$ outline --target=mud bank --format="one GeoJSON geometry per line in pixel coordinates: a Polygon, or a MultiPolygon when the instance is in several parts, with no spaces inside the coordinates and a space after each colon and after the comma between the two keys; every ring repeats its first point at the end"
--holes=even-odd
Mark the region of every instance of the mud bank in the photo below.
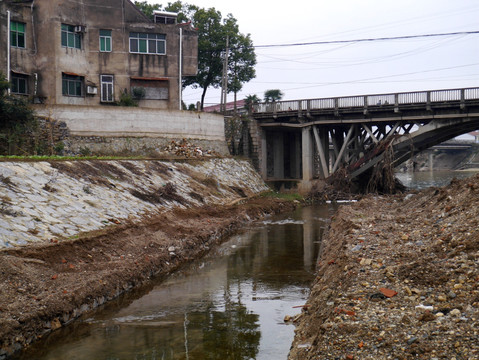
{"type": "Polygon", "coordinates": [[[113,162],[2,164],[2,222],[3,248],[0,253],[0,359],[4,359],[18,350],[125,292],[149,281],[152,276],[165,276],[182,265],[202,255],[216,244],[248,222],[268,214],[293,209],[293,204],[273,199],[254,196],[267,188],[248,163],[222,159],[193,164],[153,162],[113,162]],[[61,233],[62,225],[78,231],[74,234],[61,233]],[[23,221],[31,226],[15,227],[23,221]],[[64,209],[55,216],[55,210],[64,209]]]}
{"type": "Polygon", "coordinates": [[[327,235],[323,241],[317,277],[297,328],[288,359],[475,359],[479,357],[479,176],[464,180],[454,180],[447,187],[391,197],[368,197],[350,206],[342,207],[334,217],[327,235]]]}

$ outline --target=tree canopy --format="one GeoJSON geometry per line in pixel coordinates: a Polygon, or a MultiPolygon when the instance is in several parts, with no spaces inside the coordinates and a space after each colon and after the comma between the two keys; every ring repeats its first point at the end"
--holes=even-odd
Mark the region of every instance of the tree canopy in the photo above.
{"type": "Polygon", "coordinates": [[[256,94],[251,94],[245,97],[247,98],[244,99],[245,103],[245,107],[248,111],[249,113],[252,109],[253,105],[257,104],[261,101],[260,100],[256,94]]]}
{"type": "Polygon", "coordinates": [[[7,94],[10,84],[6,79],[4,75],[0,72],[0,153],[5,154],[13,154],[17,152],[24,151],[23,146],[31,137],[32,130],[36,127],[33,115],[33,112],[24,98],[7,94]]]}
{"type": "Polygon", "coordinates": [[[277,89],[269,89],[271,90],[266,90],[264,93],[264,101],[267,102],[273,102],[281,100],[284,95],[281,90],[277,89]]]}
{"type": "Polygon", "coordinates": [[[230,13],[224,19],[222,14],[214,8],[205,9],[178,1],[169,4],[163,8],[160,4],[149,5],[146,1],[140,2],[136,1],[135,4],[146,14],[152,18],[153,10],[159,9],[178,13],[178,21],[192,21],[193,26],[198,29],[198,74],[193,77],[188,77],[183,80],[183,87],[189,86],[202,89],[201,102],[202,109],[207,90],[210,86],[216,88],[220,87],[222,83],[223,67],[227,38],[229,43],[229,51],[227,71],[228,77],[228,93],[236,93],[241,90],[243,85],[255,77],[256,56],[250,34],[245,35],[240,33],[237,21],[230,13]]]}

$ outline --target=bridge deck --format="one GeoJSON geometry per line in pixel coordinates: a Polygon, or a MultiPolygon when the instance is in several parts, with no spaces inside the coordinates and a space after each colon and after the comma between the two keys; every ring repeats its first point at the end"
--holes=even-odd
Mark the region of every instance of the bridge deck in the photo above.
{"type": "MultiPolygon", "coordinates": [[[[314,178],[326,178],[338,171],[351,179],[365,173],[368,177],[383,160],[391,166],[396,166],[410,158],[419,152],[462,134],[479,129],[479,87],[471,88],[426,91],[406,93],[383,94],[262,103],[254,105],[252,114],[260,128],[261,173],[265,179],[275,179],[283,181],[287,178],[300,179],[308,181],[314,178]]],[[[454,148],[463,148],[462,143],[454,148]]]]}
{"type": "Polygon", "coordinates": [[[434,111],[436,117],[443,115],[450,115],[450,109],[462,109],[461,113],[468,113],[469,107],[479,108],[479,87],[473,88],[439,90],[403,93],[366,95],[329,98],[283,101],[268,103],[260,103],[253,106],[252,111],[252,116],[262,123],[269,121],[276,122],[287,118],[290,123],[292,119],[311,118],[325,122],[335,123],[347,120],[387,122],[395,121],[407,115],[409,121],[420,120],[424,118],[431,119],[430,113],[425,114],[424,112],[434,111]]]}

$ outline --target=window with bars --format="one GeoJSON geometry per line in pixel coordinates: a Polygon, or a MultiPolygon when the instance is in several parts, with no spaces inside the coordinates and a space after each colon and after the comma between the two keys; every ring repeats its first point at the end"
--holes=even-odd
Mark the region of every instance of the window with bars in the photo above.
{"type": "Polygon", "coordinates": [[[62,73],[62,94],[65,96],[77,96],[79,97],[83,95],[83,77],[75,75],[73,75],[62,73]]]}
{"type": "Polygon", "coordinates": [[[25,32],[26,24],[20,22],[12,21],[10,22],[10,26],[11,46],[14,47],[21,48],[25,48],[25,32]]]}
{"type": "Polygon", "coordinates": [[[114,76],[112,75],[101,75],[100,79],[101,87],[101,102],[113,102],[114,100],[114,76]]]}
{"type": "Polygon", "coordinates": [[[61,27],[61,43],[62,47],[81,49],[82,49],[82,34],[78,32],[75,32],[75,27],[72,25],[62,24],[61,27]]]}
{"type": "Polygon", "coordinates": [[[99,35],[100,47],[100,51],[103,52],[111,52],[112,50],[112,32],[113,31],[109,30],[100,29],[99,35]]]}
{"type": "Polygon", "coordinates": [[[151,54],[157,54],[162,55],[166,54],[166,34],[136,33],[130,33],[129,37],[130,43],[130,53],[151,54]]]}

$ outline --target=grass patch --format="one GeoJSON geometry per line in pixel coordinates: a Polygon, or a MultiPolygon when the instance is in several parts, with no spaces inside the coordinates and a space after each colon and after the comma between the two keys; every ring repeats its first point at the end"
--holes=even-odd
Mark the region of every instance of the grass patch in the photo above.
{"type": "Polygon", "coordinates": [[[276,198],[291,201],[300,201],[300,202],[304,201],[304,199],[300,194],[296,193],[289,193],[291,192],[285,193],[272,191],[268,191],[261,194],[260,195],[261,197],[270,198],[276,198]]]}

